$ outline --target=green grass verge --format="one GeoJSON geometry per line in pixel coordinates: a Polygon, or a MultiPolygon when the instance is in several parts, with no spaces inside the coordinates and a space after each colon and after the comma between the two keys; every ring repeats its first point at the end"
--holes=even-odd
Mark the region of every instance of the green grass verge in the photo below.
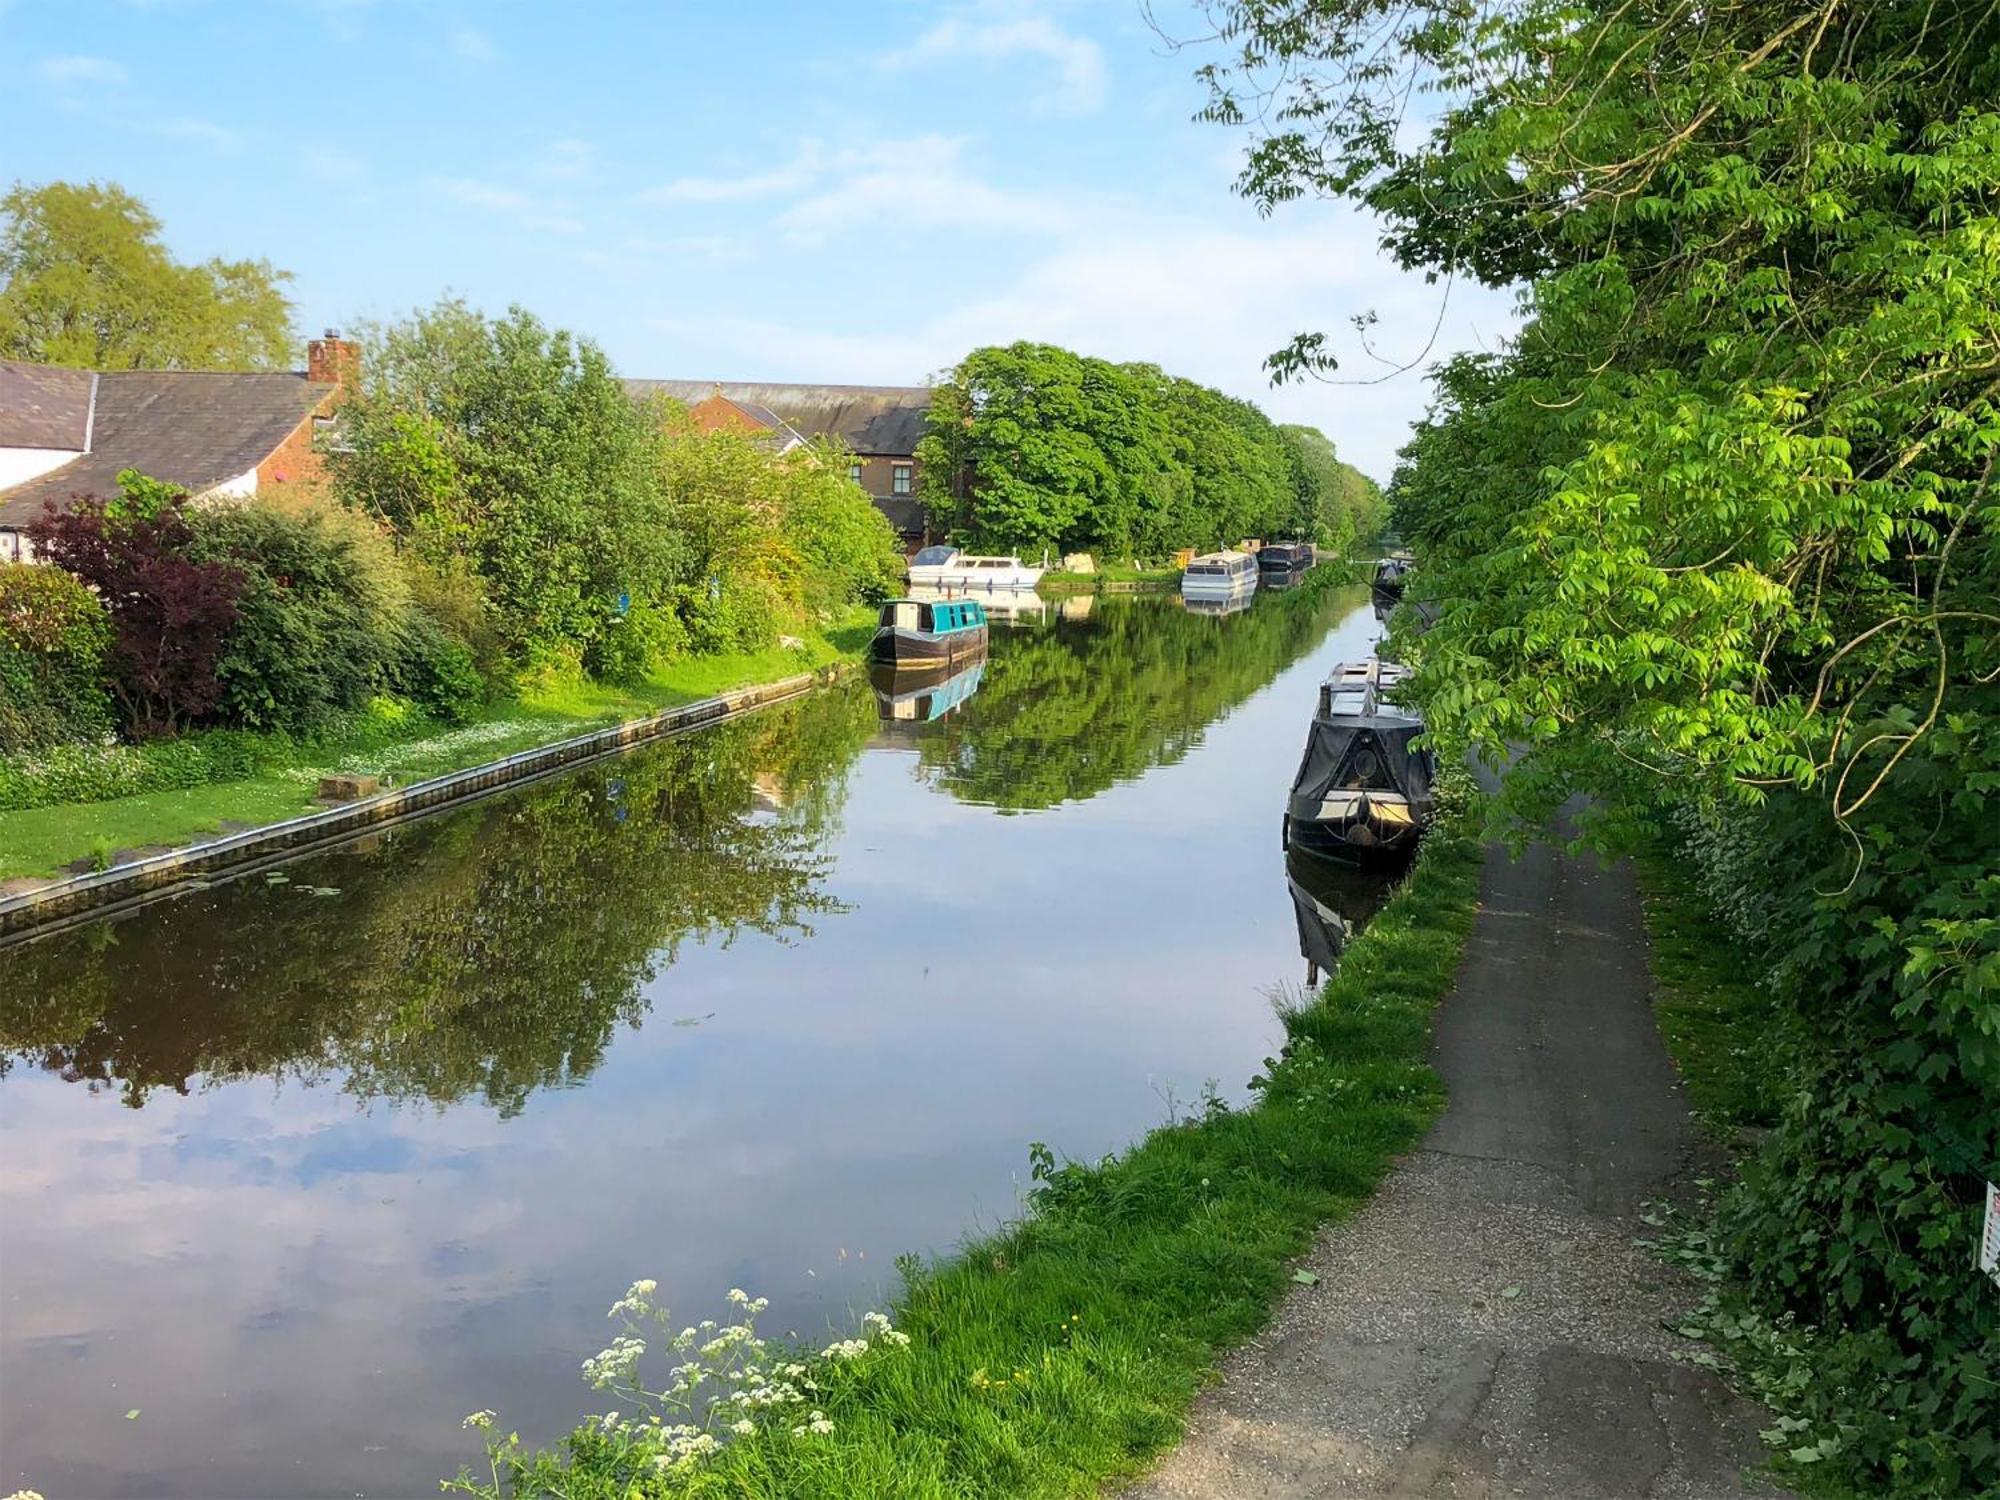
{"type": "Polygon", "coordinates": [[[183,844],[232,823],[265,824],[310,811],[319,778],[332,772],[376,775],[402,785],[482,764],[529,748],[701,699],[728,689],[766,682],[860,656],[872,634],[874,614],[864,609],[826,630],[803,636],[801,649],[780,648],[683,659],[636,686],[582,681],[490,706],[470,723],[446,729],[420,719],[401,737],[376,724],[349,737],[300,742],[272,737],[266,761],[254,776],[211,784],[0,813],[0,878],[54,876],[76,859],[102,859],[117,849],[183,844]]]}
{"type": "Polygon", "coordinates": [[[1656,983],[1655,1017],[1684,1082],[1697,1121],[1711,1138],[1734,1145],[1744,1131],[1773,1124],[1779,1109],[1779,1070],[1773,1048],[1782,1019],[1774,1000],[1752,979],[1726,931],[1711,913],[1686,864],[1663,847],[1643,852],[1636,861],[1656,983]]]}
{"type": "Polygon", "coordinates": [[[1320,1224],[1343,1217],[1369,1197],[1397,1155],[1415,1145],[1442,1105],[1443,1088],[1426,1061],[1434,1007],[1453,981],[1476,905],[1482,854],[1464,813],[1429,837],[1409,879],[1349,950],[1318,996],[1282,1014],[1288,1040],[1240,1111],[1216,1106],[1154,1131],[1118,1158],[1058,1165],[1037,1147],[1030,1209],[1023,1221],[937,1265],[902,1262],[906,1285],[895,1318],[911,1347],[869,1354],[864,1377],[834,1380],[814,1391],[833,1431],[795,1435],[786,1421],[770,1421],[684,1473],[657,1470],[658,1441],[640,1429],[606,1432],[587,1422],[553,1455],[501,1445],[495,1480],[470,1482],[471,1492],[615,1500],[684,1495],[748,1497],[1036,1497],[1089,1495],[1179,1441],[1190,1402],[1213,1377],[1218,1355],[1263,1324],[1320,1224]]]}
{"type": "Polygon", "coordinates": [[[1113,564],[1105,566],[1092,573],[1076,573],[1055,569],[1045,572],[1037,586],[1038,592],[1059,593],[1095,592],[1107,583],[1155,585],[1164,589],[1177,586],[1182,571],[1177,567],[1151,569],[1113,564]]]}

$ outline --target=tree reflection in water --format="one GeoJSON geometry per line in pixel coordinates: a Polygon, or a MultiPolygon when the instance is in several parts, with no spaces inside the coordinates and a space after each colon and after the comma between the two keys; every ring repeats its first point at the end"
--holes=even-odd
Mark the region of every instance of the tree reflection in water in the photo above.
{"type": "Polygon", "coordinates": [[[838,908],[821,889],[849,766],[876,726],[867,686],[850,685],[689,736],[291,866],[284,884],[253,876],[11,950],[0,964],[0,1069],[26,1063],[119,1095],[135,1109],[160,1087],[183,1093],[255,1074],[315,1080],[338,1076],[357,1097],[446,1103],[479,1096],[504,1116],[518,1113],[537,1089],[575,1084],[599,1066],[619,1022],[636,1028],[649,1010],[643,989],[689,939],[730,941],[740,931],[800,935],[813,917],[838,908]]]}

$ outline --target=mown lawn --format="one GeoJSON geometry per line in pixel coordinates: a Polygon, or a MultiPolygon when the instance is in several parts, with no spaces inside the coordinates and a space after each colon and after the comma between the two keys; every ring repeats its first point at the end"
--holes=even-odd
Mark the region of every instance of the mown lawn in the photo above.
{"type": "Polygon", "coordinates": [[[384,739],[378,729],[364,738],[303,743],[252,777],[215,784],[0,813],[0,878],[53,876],[79,858],[104,863],[114,850],[152,845],[180,845],[219,831],[225,821],[264,824],[310,811],[319,777],[334,772],[376,775],[400,785],[463,769],[606,725],[652,714],[734,688],[778,679],[860,656],[873,630],[873,612],[858,610],[839,625],[801,638],[803,647],[692,658],[674,664],[638,686],[591,683],[493,705],[470,723],[446,729],[424,725],[406,738],[384,739]]]}

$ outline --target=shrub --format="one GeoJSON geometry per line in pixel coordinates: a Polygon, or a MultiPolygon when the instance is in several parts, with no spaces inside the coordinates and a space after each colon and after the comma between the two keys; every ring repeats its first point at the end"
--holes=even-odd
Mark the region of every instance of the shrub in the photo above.
{"type": "Polygon", "coordinates": [[[605,629],[592,644],[585,662],[592,674],[605,681],[632,683],[642,681],[652,672],[686,652],[689,631],[673,611],[634,600],[627,614],[616,624],[605,629]]]}
{"type": "Polygon", "coordinates": [[[223,689],[221,714],[233,723],[260,728],[309,729],[334,713],[358,709],[387,683],[401,648],[409,594],[403,571],[388,543],[365,517],[332,503],[295,493],[204,510],[195,516],[191,556],[235,567],[243,580],[235,624],[215,668],[223,689]]]}
{"type": "Polygon", "coordinates": [[[111,624],[101,602],[78,579],[57,567],[0,564],[0,750],[10,753],[101,736],[112,724],[104,683],[105,660],[112,640],[111,624]]]}
{"type": "Polygon", "coordinates": [[[478,668],[471,650],[428,612],[414,608],[402,622],[397,651],[389,672],[396,690],[439,719],[452,723],[464,723],[477,711],[487,696],[486,683],[478,668]]]}
{"type": "Polygon", "coordinates": [[[107,610],[113,633],[108,659],[111,689],[125,730],[138,738],[169,734],[213,716],[225,693],[216,671],[235,619],[244,576],[231,564],[190,558],[193,533],[185,493],[128,469],[118,476],[122,495],[111,501],[81,496],[67,513],[53,507],[27,530],[39,553],[91,585],[107,610]]]}
{"type": "Polygon", "coordinates": [[[8,757],[0,766],[0,813],[61,804],[96,802],[148,792],[191,788],[251,777],[290,753],[290,738],[228,730],[212,730],[139,744],[63,744],[8,757]]]}

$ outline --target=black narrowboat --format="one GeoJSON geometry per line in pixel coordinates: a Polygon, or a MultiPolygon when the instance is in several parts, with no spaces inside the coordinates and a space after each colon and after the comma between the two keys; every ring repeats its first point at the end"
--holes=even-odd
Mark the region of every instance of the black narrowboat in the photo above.
{"type": "Polygon", "coordinates": [[[930,601],[902,598],[884,603],[869,654],[871,660],[906,672],[924,669],[942,671],[984,655],[988,645],[988,623],[984,606],[977,600],[930,601]]]}
{"type": "Polygon", "coordinates": [[[1386,602],[1392,605],[1403,597],[1408,574],[1414,566],[1414,560],[1407,552],[1396,552],[1377,560],[1372,579],[1372,594],[1378,603],[1386,602]]]}
{"type": "Polygon", "coordinates": [[[1316,552],[1313,544],[1306,542],[1276,542],[1266,544],[1256,555],[1264,586],[1269,586],[1275,580],[1312,568],[1316,561],[1316,552]]]}
{"type": "Polygon", "coordinates": [[[1419,712],[1396,701],[1396,690],[1407,677],[1407,668],[1373,659],[1340,667],[1323,683],[1304,753],[1289,796],[1284,822],[1285,848],[1348,864],[1397,866],[1408,861],[1434,809],[1433,762],[1430,750],[1415,743],[1426,727],[1419,712]]]}

